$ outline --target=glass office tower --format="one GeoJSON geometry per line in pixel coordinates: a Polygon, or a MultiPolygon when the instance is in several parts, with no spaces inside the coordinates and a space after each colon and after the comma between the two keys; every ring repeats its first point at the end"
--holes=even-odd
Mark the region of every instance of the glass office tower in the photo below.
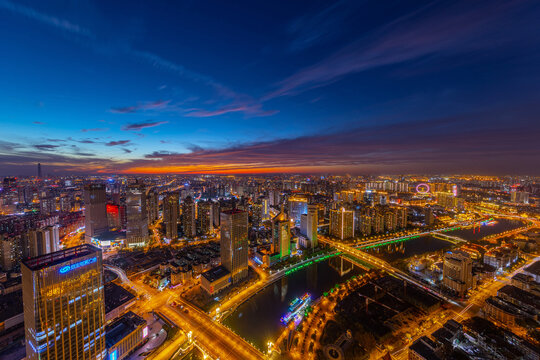
{"type": "Polygon", "coordinates": [[[88,244],[78,246],[22,261],[24,317],[27,359],[86,359],[105,359],[106,352],[104,327],[105,319],[102,260],[101,250],[88,244]]]}

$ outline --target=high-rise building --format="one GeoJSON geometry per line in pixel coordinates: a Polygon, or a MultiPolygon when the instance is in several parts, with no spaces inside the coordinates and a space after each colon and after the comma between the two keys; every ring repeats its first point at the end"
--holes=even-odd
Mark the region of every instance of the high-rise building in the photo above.
{"type": "Polygon", "coordinates": [[[22,261],[22,278],[26,351],[26,359],[34,360],[63,359],[105,359],[106,354],[105,341],[105,317],[102,258],[101,250],[89,244],[79,246],[22,261]]]}
{"type": "Polygon", "coordinates": [[[279,214],[275,216],[272,220],[272,253],[279,253],[281,259],[290,255],[290,222],[286,215],[282,206],[279,214]]]}
{"type": "Polygon", "coordinates": [[[89,184],[84,187],[85,217],[85,242],[90,244],[92,237],[100,235],[108,231],[108,223],[106,205],[106,192],[104,184],[89,184]]]}
{"type": "Polygon", "coordinates": [[[42,177],[42,170],[41,165],[39,162],[37,165],[37,175],[38,179],[41,179],[42,177]]]}
{"type": "Polygon", "coordinates": [[[306,237],[310,240],[312,248],[316,248],[318,245],[318,209],[317,205],[308,205],[307,215],[306,220],[307,220],[306,229],[306,237]]]}
{"type": "Polygon", "coordinates": [[[11,271],[18,267],[23,256],[23,247],[22,240],[21,236],[9,236],[6,234],[0,234],[0,268],[4,271],[11,271]]]}
{"type": "Polygon", "coordinates": [[[330,235],[338,238],[342,240],[354,237],[354,211],[345,210],[342,206],[342,208],[335,210],[330,210],[330,235]]]}
{"type": "Polygon", "coordinates": [[[529,194],[528,192],[518,191],[516,189],[512,189],[511,193],[510,191],[511,197],[511,202],[514,203],[529,204],[529,194]]]}
{"type": "Polygon", "coordinates": [[[53,195],[45,191],[40,194],[40,213],[45,215],[49,215],[55,212],[56,212],[56,199],[53,195]]]}
{"type": "Polygon", "coordinates": [[[165,225],[165,238],[172,240],[178,240],[178,230],[179,208],[179,192],[172,192],[167,194],[163,200],[163,222],[165,225]]]}
{"type": "Polygon", "coordinates": [[[269,220],[270,218],[270,214],[269,209],[270,205],[269,203],[269,199],[265,197],[261,199],[262,204],[261,215],[261,220],[264,221],[269,220]]]}
{"type": "Polygon", "coordinates": [[[464,296],[473,285],[472,266],[472,261],[468,253],[459,250],[457,251],[449,251],[444,255],[443,272],[443,284],[448,288],[455,291],[460,296],[464,296]]]}
{"type": "Polygon", "coordinates": [[[431,209],[431,208],[426,207],[425,209],[424,207],[424,212],[425,218],[424,222],[426,226],[430,226],[434,224],[435,219],[434,215],[431,209]]]}
{"type": "Polygon", "coordinates": [[[306,197],[301,195],[294,195],[288,198],[288,203],[289,217],[293,220],[295,225],[298,226],[300,225],[301,215],[307,213],[307,203],[308,201],[306,197]]]}
{"type": "Polygon", "coordinates": [[[248,250],[249,245],[248,236],[248,213],[244,211],[236,209],[222,211],[220,215],[221,230],[220,228],[221,238],[220,242],[221,254],[221,260],[222,264],[231,274],[233,283],[239,282],[246,278],[248,274],[248,250]]]}
{"type": "Polygon", "coordinates": [[[194,238],[196,235],[196,218],[195,216],[196,212],[195,208],[195,204],[192,198],[189,196],[184,199],[182,203],[182,221],[184,236],[188,238],[194,238]]]}
{"type": "Polygon", "coordinates": [[[213,209],[212,205],[213,205],[211,201],[200,201],[197,205],[197,221],[199,228],[199,233],[204,236],[209,235],[213,232],[213,209]]]}
{"type": "Polygon", "coordinates": [[[159,212],[159,195],[158,191],[154,188],[152,188],[147,191],[146,197],[147,205],[147,218],[149,225],[158,220],[159,216],[158,214],[159,212]]]}
{"type": "Polygon", "coordinates": [[[143,185],[136,184],[128,187],[126,191],[126,207],[127,219],[126,244],[131,247],[136,246],[144,246],[148,240],[149,235],[148,232],[148,225],[146,205],[146,193],[143,185]]]}
{"type": "Polygon", "coordinates": [[[44,228],[40,229],[34,229],[29,231],[27,237],[28,241],[29,257],[35,257],[58,251],[60,243],[59,234],[59,225],[52,226],[48,226],[44,228]]]}

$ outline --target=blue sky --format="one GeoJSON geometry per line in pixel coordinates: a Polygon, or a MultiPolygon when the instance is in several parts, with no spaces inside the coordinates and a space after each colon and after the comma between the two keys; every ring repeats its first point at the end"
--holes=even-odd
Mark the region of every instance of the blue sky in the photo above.
{"type": "Polygon", "coordinates": [[[311,172],[364,173],[448,172],[469,173],[537,173],[540,156],[539,134],[540,34],[536,20],[540,17],[540,5],[534,1],[354,1],[236,2],[200,2],[16,1],[0,0],[0,38],[3,49],[0,59],[0,121],[5,133],[0,139],[0,176],[34,174],[38,160],[49,173],[120,172],[311,172]]]}

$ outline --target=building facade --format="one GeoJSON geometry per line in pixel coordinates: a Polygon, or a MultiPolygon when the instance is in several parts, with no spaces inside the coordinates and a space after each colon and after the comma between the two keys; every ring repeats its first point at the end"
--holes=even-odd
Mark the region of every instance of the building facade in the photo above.
{"type": "Polygon", "coordinates": [[[246,278],[248,274],[248,250],[249,245],[248,236],[248,213],[244,211],[236,209],[223,211],[220,215],[221,230],[220,228],[221,238],[220,248],[222,265],[231,273],[233,283],[239,282],[246,278]]]}
{"type": "Polygon", "coordinates": [[[92,237],[108,231],[108,224],[106,204],[107,200],[105,186],[104,184],[87,184],[84,188],[85,218],[85,242],[90,244],[92,237]]]}
{"type": "Polygon", "coordinates": [[[102,255],[101,250],[89,244],[79,246],[22,261],[23,300],[26,347],[26,358],[31,360],[58,359],[105,359],[105,318],[102,255]]]}

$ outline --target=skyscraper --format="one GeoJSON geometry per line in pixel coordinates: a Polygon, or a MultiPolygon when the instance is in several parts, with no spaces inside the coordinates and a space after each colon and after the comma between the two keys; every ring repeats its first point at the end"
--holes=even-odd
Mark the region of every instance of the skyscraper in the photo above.
{"type": "Polygon", "coordinates": [[[318,207],[315,205],[308,205],[307,220],[306,233],[306,237],[310,240],[312,248],[316,248],[318,245],[318,207]]]}
{"type": "Polygon", "coordinates": [[[294,195],[288,198],[288,203],[289,217],[293,220],[295,225],[298,226],[300,225],[301,215],[307,213],[307,197],[300,195],[294,195]]]}
{"type": "Polygon", "coordinates": [[[182,219],[183,229],[184,235],[188,238],[194,238],[196,235],[196,231],[195,204],[192,198],[189,196],[182,202],[182,219]]]}
{"type": "Polygon", "coordinates": [[[29,257],[35,257],[58,251],[59,249],[59,225],[54,225],[39,229],[30,230],[27,237],[28,241],[29,257]]]}
{"type": "Polygon", "coordinates": [[[165,238],[172,240],[178,240],[178,229],[179,207],[179,196],[178,192],[172,192],[167,194],[163,200],[163,221],[165,225],[165,238]]]}
{"type": "Polygon", "coordinates": [[[86,244],[22,261],[22,271],[26,358],[31,360],[66,359],[105,359],[106,352],[104,327],[105,319],[102,258],[101,250],[91,245],[86,244]]]}
{"type": "Polygon", "coordinates": [[[213,231],[213,210],[212,205],[213,205],[211,201],[200,201],[197,205],[197,222],[199,227],[199,231],[201,235],[210,235],[213,231]]]}
{"type": "Polygon", "coordinates": [[[472,261],[468,253],[459,250],[457,251],[449,251],[444,255],[443,272],[443,284],[448,288],[455,291],[460,296],[464,296],[469,289],[473,286],[472,265],[472,261]]]}
{"type": "Polygon", "coordinates": [[[342,208],[335,210],[330,210],[330,235],[338,238],[342,240],[354,237],[354,212],[346,210],[342,207],[342,208]]]}
{"type": "Polygon", "coordinates": [[[281,258],[285,257],[290,255],[290,222],[286,215],[282,206],[279,214],[275,216],[272,220],[272,253],[279,253],[281,258]]]}
{"type": "Polygon", "coordinates": [[[152,188],[147,191],[146,197],[147,205],[147,218],[149,225],[158,220],[159,200],[159,195],[158,191],[154,188],[152,188]]]}
{"type": "Polygon", "coordinates": [[[127,229],[126,234],[126,242],[128,246],[144,246],[148,239],[148,225],[146,205],[146,194],[144,185],[135,184],[128,187],[126,194],[127,229]]]}
{"type": "Polygon", "coordinates": [[[92,237],[103,234],[104,232],[108,231],[108,223],[106,205],[106,192],[104,184],[88,184],[84,187],[85,217],[85,242],[90,243],[92,237]]]}
{"type": "Polygon", "coordinates": [[[42,177],[42,170],[41,165],[39,162],[37,165],[37,175],[38,179],[41,179],[42,177]]]}
{"type": "Polygon", "coordinates": [[[248,213],[244,211],[236,209],[223,211],[220,215],[221,230],[220,228],[221,238],[220,246],[221,250],[221,260],[222,264],[231,274],[234,283],[241,281],[247,277],[248,273],[248,249],[249,245],[248,236],[248,213]]]}

